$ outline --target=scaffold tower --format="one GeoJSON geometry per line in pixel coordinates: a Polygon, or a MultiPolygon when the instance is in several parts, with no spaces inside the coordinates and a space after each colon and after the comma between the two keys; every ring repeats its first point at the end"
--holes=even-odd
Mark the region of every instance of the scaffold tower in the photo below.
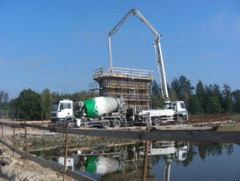
{"type": "Polygon", "coordinates": [[[107,97],[114,97],[123,96],[127,106],[132,106],[137,111],[149,109],[151,100],[150,91],[150,85],[153,79],[153,71],[136,69],[125,68],[113,67],[102,67],[93,71],[93,80],[99,84],[99,95],[107,97]]]}

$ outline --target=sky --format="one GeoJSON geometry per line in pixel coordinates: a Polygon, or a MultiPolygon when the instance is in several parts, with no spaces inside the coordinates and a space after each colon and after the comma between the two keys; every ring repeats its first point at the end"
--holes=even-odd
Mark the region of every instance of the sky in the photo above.
{"type": "MultiPolygon", "coordinates": [[[[200,79],[204,85],[218,84],[222,90],[224,84],[228,84],[233,91],[240,88],[240,1],[236,0],[181,0],[166,1],[152,0],[108,0],[55,1],[43,0],[39,1],[29,0],[22,1],[14,0],[0,0],[0,90],[8,92],[10,98],[16,98],[23,89],[31,89],[40,93],[47,87],[51,92],[68,93],[78,92],[89,88],[89,83],[93,83],[93,71],[101,67],[109,66],[108,34],[127,13],[133,8],[139,11],[162,37],[160,41],[161,45],[167,82],[170,85],[174,77],[178,78],[182,75],[186,77],[194,87],[200,79]]],[[[155,36],[143,22],[131,15],[115,35],[111,36],[113,67],[133,68],[154,71],[154,80],[159,81],[153,43],[155,36]]]]}

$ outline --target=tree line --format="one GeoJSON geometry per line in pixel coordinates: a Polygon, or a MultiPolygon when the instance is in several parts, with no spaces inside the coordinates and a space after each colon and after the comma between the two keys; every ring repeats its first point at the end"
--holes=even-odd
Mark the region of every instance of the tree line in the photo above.
{"type": "MultiPolygon", "coordinates": [[[[181,76],[177,79],[178,78],[174,78],[170,85],[168,85],[168,90],[169,96],[171,101],[184,101],[188,110],[190,114],[202,114],[231,113],[240,113],[240,90],[236,90],[232,92],[230,87],[226,84],[223,85],[223,90],[220,90],[220,86],[216,84],[207,86],[206,84],[205,87],[200,79],[195,88],[185,76],[181,76]]],[[[51,104],[54,100],[61,100],[67,98],[74,101],[81,101],[98,96],[97,92],[90,91],[86,91],[76,92],[72,94],[67,93],[61,94],[57,92],[53,92],[51,93],[49,89],[45,89],[42,93],[38,93],[30,89],[21,91],[19,97],[8,101],[8,93],[0,92],[0,110],[9,110],[9,116],[19,119],[24,120],[50,120],[51,104]]],[[[151,84],[151,88],[152,108],[163,108],[163,98],[161,93],[161,89],[158,83],[154,80],[151,84]]]]}
{"type": "Polygon", "coordinates": [[[76,92],[73,94],[66,93],[62,94],[60,94],[57,92],[53,92],[51,93],[49,89],[46,89],[41,93],[40,94],[30,89],[28,89],[21,92],[20,91],[19,97],[14,99],[11,99],[8,104],[9,116],[13,117],[19,120],[50,120],[51,104],[54,100],[58,100],[67,99],[75,101],[82,101],[96,96],[98,95],[94,92],[90,91],[86,91],[76,92]]]}
{"type": "MultiPolygon", "coordinates": [[[[171,83],[171,86],[168,85],[168,90],[169,96],[171,101],[185,101],[186,107],[190,114],[206,114],[227,113],[225,112],[232,113],[240,113],[240,90],[238,89],[232,92],[230,86],[226,84],[223,85],[223,90],[220,90],[220,86],[216,84],[204,85],[200,79],[195,88],[185,76],[181,76],[177,79],[175,77],[171,83]]],[[[163,108],[163,99],[160,86],[154,80],[151,85],[152,95],[152,108],[163,108]]]]}

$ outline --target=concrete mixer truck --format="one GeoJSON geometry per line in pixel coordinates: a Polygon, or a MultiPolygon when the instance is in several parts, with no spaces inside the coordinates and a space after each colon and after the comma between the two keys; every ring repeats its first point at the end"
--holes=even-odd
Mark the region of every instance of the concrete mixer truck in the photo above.
{"type": "Polygon", "coordinates": [[[134,111],[134,109],[130,107],[126,109],[126,105],[122,97],[115,98],[111,97],[97,97],[82,101],[74,102],[70,100],[57,100],[52,103],[51,118],[52,122],[64,123],[68,123],[70,128],[75,127],[85,126],[86,127],[93,126],[106,128],[111,126],[114,127],[119,127],[123,125],[137,125],[141,124],[145,125],[149,125],[151,124],[157,126],[164,122],[174,121],[178,121],[179,117],[175,115],[186,113],[186,109],[183,101],[178,101],[172,102],[171,106],[174,109],[166,109],[156,110],[152,109],[148,110],[143,110],[139,112],[134,111]]]}
{"type": "Polygon", "coordinates": [[[69,128],[83,126],[87,127],[91,125],[107,128],[108,126],[118,127],[128,120],[126,120],[126,111],[125,104],[122,97],[115,98],[109,97],[98,97],[90,99],[84,101],[72,102],[74,101],[63,99],[65,100],[57,100],[52,102],[51,117],[51,121],[54,122],[69,123],[69,128]]]}

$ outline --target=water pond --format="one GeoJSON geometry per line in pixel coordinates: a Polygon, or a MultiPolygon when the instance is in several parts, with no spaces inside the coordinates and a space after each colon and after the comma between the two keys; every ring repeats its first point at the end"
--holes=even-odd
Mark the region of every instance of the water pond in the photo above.
{"type": "MultiPolygon", "coordinates": [[[[209,143],[195,143],[168,141],[150,141],[147,143],[134,140],[128,142],[107,144],[96,144],[74,148],[74,147],[69,148],[67,160],[67,164],[68,168],[96,180],[142,180],[143,176],[148,180],[202,180],[215,180],[219,181],[224,180],[240,181],[240,144],[209,143]]],[[[45,148],[45,150],[29,152],[31,153],[48,160],[62,164],[64,163],[64,148],[51,149],[45,148]]]]}

